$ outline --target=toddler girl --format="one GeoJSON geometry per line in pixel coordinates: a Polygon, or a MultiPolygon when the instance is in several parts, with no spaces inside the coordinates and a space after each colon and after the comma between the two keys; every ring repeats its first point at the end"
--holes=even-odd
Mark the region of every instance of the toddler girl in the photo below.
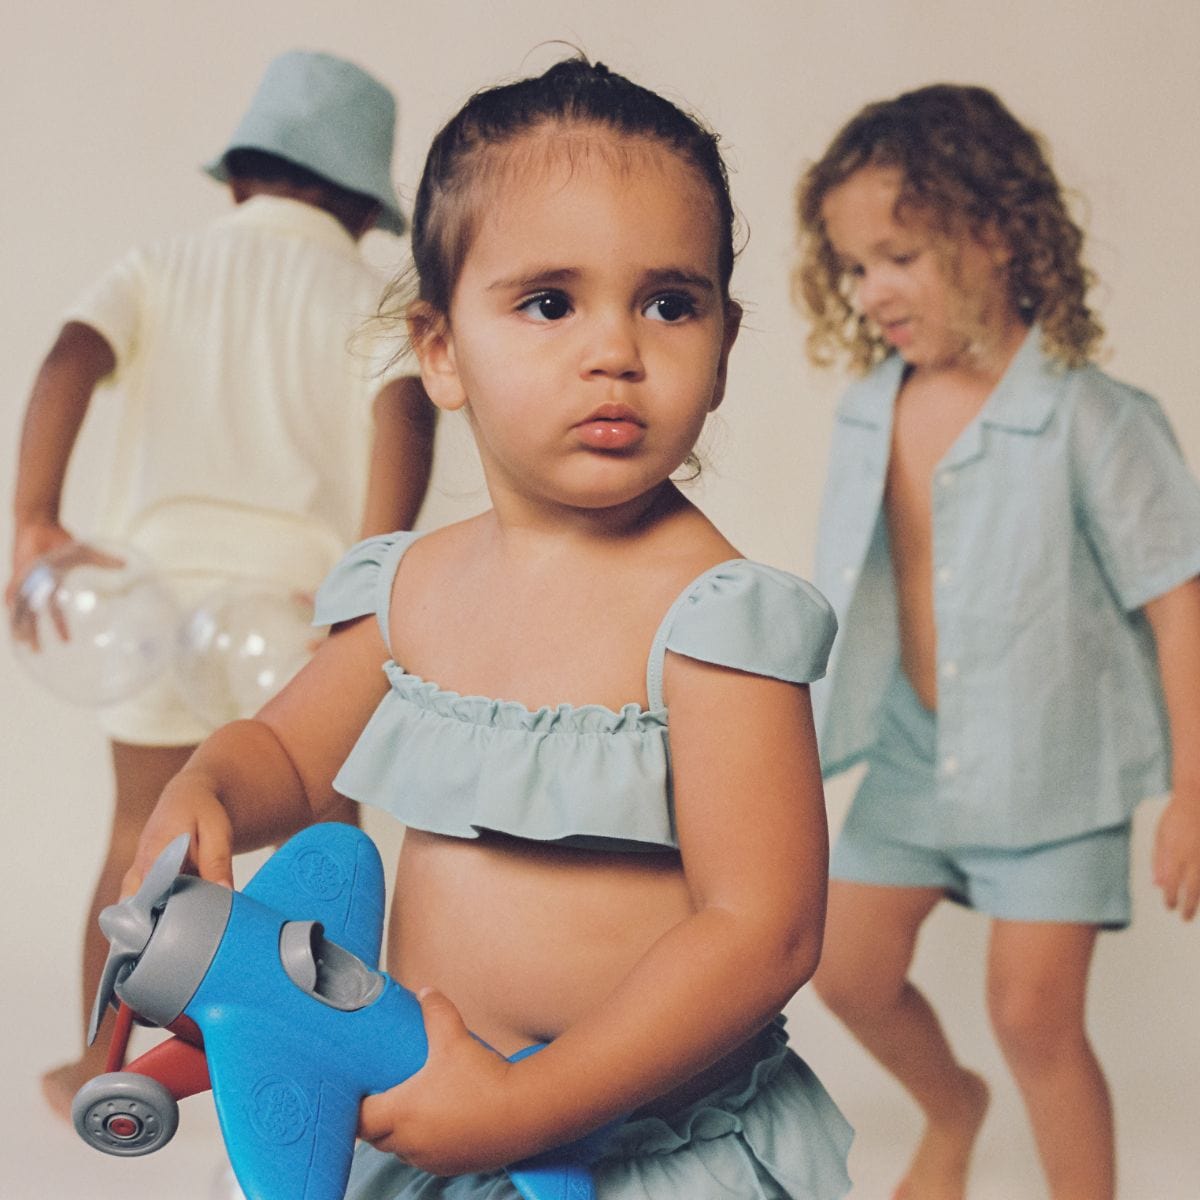
{"type": "Polygon", "coordinates": [[[492,505],[486,513],[424,536],[401,532],[360,543],[319,593],[317,619],[334,627],[307,669],[256,718],[217,731],[164,792],[140,846],[132,884],[171,836],[190,830],[196,867],[208,879],[229,881],[230,853],[277,840],[321,815],[340,794],[387,809],[406,824],[389,929],[390,970],[421,995],[431,1050],[426,1068],[405,1084],[363,1103],[352,1197],[513,1196],[501,1167],[632,1113],[595,1169],[601,1198],[841,1197],[849,1130],[814,1075],[787,1049],[778,1012],[816,967],[823,927],[827,839],[807,683],[822,673],[835,626],[826,603],[802,580],[743,558],[671,482],[721,397],[741,309],[730,297],[734,216],[716,138],[669,102],[598,65],[572,59],[534,78],[477,94],[434,139],[412,223],[418,295],[407,314],[427,391],[441,410],[465,410],[479,448],[492,505]],[[506,1055],[539,1040],[553,1043],[538,1055],[509,1064],[467,1035],[468,1028],[506,1055]]]}
{"type": "Polygon", "coordinates": [[[863,109],[803,177],[797,198],[804,249],[796,289],[814,323],[809,348],[818,363],[843,355],[866,373],[839,406],[821,523],[817,575],[844,626],[828,685],[818,700],[818,730],[827,774],[864,759],[868,768],[833,854],[827,950],[816,983],[821,996],[922,1107],[927,1128],[897,1197],[962,1198],[971,1148],[988,1102],[984,1082],[957,1062],[928,1003],[907,978],[920,926],[945,895],[991,915],[987,1000],[994,1029],[1025,1100],[1053,1197],[1104,1200],[1115,1189],[1110,1096],[1084,1027],[1085,988],[1097,930],[1127,924],[1130,813],[1140,799],[1174,790],[1159,827],[1154,873],[1169,903],[1190,920],[1200,898],[1200,494],[1156,402],[1105,375],[1087,360],[1101,332],[1084,299],[1090,279],[1080,260],[1081,239],[1039,141],[986,89],[935,85],[863,109]]]}

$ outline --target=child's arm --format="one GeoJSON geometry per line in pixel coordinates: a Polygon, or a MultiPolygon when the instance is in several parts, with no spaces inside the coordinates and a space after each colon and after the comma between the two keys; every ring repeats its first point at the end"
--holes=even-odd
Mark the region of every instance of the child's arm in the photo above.
{"type": "Polygon", "coordinates": [[[374,435],[366,498],[360,536],[367,537],[392,531],[413,529],[425,496],[431,471],[437,411],[427,396],[419,376],[406,376],[391,381],[382,388],[374,400],[374,435]]]}
{"type": "Polygon", "coordinates": [[[1200,906],[1200,579],[1193,578],[1145,605],[1145,613],[1153,629],[1171,737],[1172,757],[1172,796],[1160,820],[1155,840],[1154,861],[1154,882],[1162,888],[1167,908],[1178,909],[1184,920],[1192,920],[1200,906]]]}
{"type": "Polygon", "coordinates": [[[694,913],[660,937],[610,995],[542,1052],[509,1067],[469,1039],[451,1003],[435,992],[423,999],[430,1049],[429,1066],[406,1084],[363,1102],[359,1132],[380,1147],[439,1174],[494,1167],[569,1140],[672,1089],[744,1042],[776,1015],[816,968],[822,936],[827,876],[827,835],[822,788],[807,688],[668,655],[666,675],[678,835],[694,913]]]}
{"type": "Polygon", "coordinates": [[[280,841],[310,823],[342,798],[333,789],[332,780],[388,686],[381,668],[388,655],[374,620],[363,618],[335,629],[293,680],[252,719],[225,725],[205,740],[163,792],[142,833],[135,857],[123,884],[123,895],[134,891],[161,850],[182,831],[191,834],[190,860],[204,879],[232,885],[232,854],[280,841]]]}
{"type": "Polygon", "coordinates": [[[5,597],[10,606],[23,577],[35,560],[71,538],[60,522],[60,505],[68,463],[97,383],[115,368],[115,354],[106,339],[92,327],[76,321],[65,324],[39,369],[28,401],[21,436],[14,501],[14,536],[11,574],[5,597]]]}

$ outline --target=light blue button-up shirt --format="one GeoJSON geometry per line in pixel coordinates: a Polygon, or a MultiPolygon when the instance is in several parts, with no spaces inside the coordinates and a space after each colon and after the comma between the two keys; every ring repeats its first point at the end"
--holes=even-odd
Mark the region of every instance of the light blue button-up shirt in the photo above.
{"type": "MultiPolygon", "coordinates": [[[[1139,800],[1169,791],[1169,739],[1151,630],[1140,608],[1200,572],[1200,492],[1157,402],[1090,366],[1066,370],[1042,354],[1035,326],[980,412],[948,451],[934,473],[932,507],[938,695],[937,748],[938,809],[945,814],[944,843],[1016,847],[1056,840],[1125,821],[1139,800]]],[[[836,774],[862,758],[875,739],[880,702],[900,659],[895,590],[882,505],[894,406],[905,365],[895,354],[847,391],[838,411],[820,527],[815,582],[833,605],[841,626],[826,681],[813,687],[825,774],[836,774]]]]}

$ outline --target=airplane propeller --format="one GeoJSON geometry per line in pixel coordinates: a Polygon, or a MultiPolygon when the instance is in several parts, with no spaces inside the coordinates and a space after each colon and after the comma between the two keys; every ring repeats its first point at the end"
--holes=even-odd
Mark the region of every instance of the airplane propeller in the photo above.
{"type": "Polygon", "coordinates": [[[93,1008],[88,1033],[88,1045],[94,1043],[104,1011],[112,1000],[116,984],[130,973],[145,949],[155,928],[156,916],[168,900],[187,853],[190,837],[187,833],[178,836],[161,851],[136,892],[124,900],[103,909],[99,917],[99,925],[110,943],[110,950],[104,966],[93,1008]]]}

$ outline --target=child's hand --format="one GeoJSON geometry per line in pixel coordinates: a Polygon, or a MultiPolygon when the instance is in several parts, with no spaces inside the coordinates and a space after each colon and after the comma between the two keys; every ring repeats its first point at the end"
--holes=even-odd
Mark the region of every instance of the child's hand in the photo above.
{"type": "Polygon", "coordinates": [[[133,862],[122,883],[121,894],[126,897],[134,892],[161,851],[178,835],[185,832],[191,835],[187,861],[201,878],[232,888],[232,830],[228,813],[214,792],[186,768],[168,783],[141,834],[133,862]]]}
{"type": "Polygon", "coordinates": [[[522,1145],[509,1083],[514,1066],[470,1035],[454,1005],[442,994],[427,988],[419,994],[428,1042],[428,1058],[424,1067],[409,1080],[384,1093],[366,1097],[361,1106],[358,1134],[378,1149],[393,1154],[413,1166],[439,1176],[496,1170],[541,1148],[533,1144],[522,1145]]]}
{"type": "MultiPolygon", "coordinates": [[[[18,527],[14,534],[11,574],[5,590],[5,601],[9,610],[13,636],[19,641],[27,644],[34,650],[38,650],[36,618],[21,602],[21,589],[30,570],[38,560],[51,551],[72,541],[71,535],[60,525],[55,522],[42,523],[26,523],[18,527]]],[[[53,608],[52,615],[61,638],[66,641],[65,623],[53,608]]]]}
{"type": "Polygon", "coordinates": [[[24,522],[14,531],[12,558],[12,573],[5,592],[6,603],[11,608],[24,577],[35,562],[47,553],[73,540],[71,534],[57,522],[24,522]]]}
{"type": "Polygon", "coordinates": [[[1200,793],[1176,791],[1162,815],[1157,828],[1154,852],[1154,883],[1163,890],[1166,906],[1170,909],[1177,909],[1184,920],[1192,920],[1200,906],[1200,793]]]}

